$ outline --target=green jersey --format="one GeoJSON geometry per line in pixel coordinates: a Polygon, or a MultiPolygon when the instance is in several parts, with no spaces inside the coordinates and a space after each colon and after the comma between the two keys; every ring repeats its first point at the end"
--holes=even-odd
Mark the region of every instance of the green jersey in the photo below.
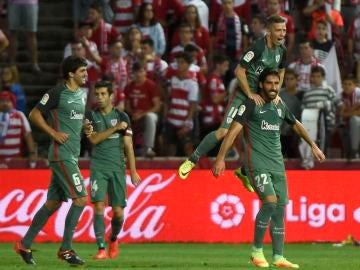
{"type": "MultiPolygon", "coordinates": [[[[249,86],[252,91],[257,91],[259,75],[266,69],[271,69],[275,70],[282,69],[286,67],[286,49],[283,45],[277,46],[273,48],[268,48],[266,44],[266,37],[263,37],[256,40],[255,42],[242,56],[239,63],[242,67],[246,69],[246,75],[249,86]]],[[[241,91],[237,91],[239,95],[245,96],[245,94],[241,91]]]]}
{"type": "Polygon", "coordinates": [[[92,123],[95,132],[101,132],[106,130],[114,126],[118,123],[122,122],[126,122],[128,124],[128,128],[122,131],[116,132],[111,135],[106,139],[93,147],[90,166],[92,169],[104,171],[118,171],[125,167],[124,146],[124,136],[132,136],[132,131],[130,125],[130,121],[128,116],[126,113],[118,111],[117,109],[113,108],[112,111],[107,114],[103,114],[98,110],[92,111],[86,115],[87,117],[92,123]]]}
{"type": "Polygon", "coordinates": [[[47,119],[50,126],[57,131],[69,134],[69,136],[64,144],[60,144],[52,140],[49,150],[48,157],[49,161],[73,160],[77,161],[80,153],[80,142],[85,110],[86,94],[84,90],[80,88],[75,91],[68,89],[64,84],[60,84],[45,94],[36,106],[47,119]]]}
{"type": "Polygon", "coordinates": [[[285,121],[290,125],[294,125],[296,121],[295,117],[289,110],[285,104],[281,102],[277,105],[272,102],[268,102],[261,106],[257,106],[253,100],[247,99],[240,107],[238,113],[234,119],[236,121],[242,124],[244,128],[244,134],[243,139],[246,147],[244,160],[247,167],[251,170],[255,170],[264,169],[274,171],[283,171],[285,170],[280,141],[281,127],[282,123],[285,121]]]}

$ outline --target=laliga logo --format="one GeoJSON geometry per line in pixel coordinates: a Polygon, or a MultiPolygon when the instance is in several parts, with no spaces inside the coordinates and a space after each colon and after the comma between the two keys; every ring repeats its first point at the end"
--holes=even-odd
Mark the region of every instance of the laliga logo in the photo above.
{"type": "Polygon", "coordinates": [[[234,195],[222,194],[216,198],[216,200],[211,203],[211,218],[214,223],[218,225],[223,229],[227,229],[231,228],[240,224],[245,211],[243,204],[241,203],[240,198],[234,195]]]}

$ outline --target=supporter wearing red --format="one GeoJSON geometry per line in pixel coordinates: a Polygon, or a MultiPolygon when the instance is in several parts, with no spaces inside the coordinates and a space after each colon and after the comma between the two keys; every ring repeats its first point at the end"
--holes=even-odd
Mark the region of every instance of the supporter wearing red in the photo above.
{"type": "Polygon", "coordinates": [[[108,50],[108,44],[113,43],[117,39],[119,35],[115,27],[110,24],[105,22],[102,16],[102,8],[97,4],[95,3],[91,5],[88,14],[88,20],[94,25],[93,29],[93,33],[91,37],[91,40],[96,43],[98,49],[101,55],[107,54],[108,50]]]}
{"type": "Polygon", "coordinates": [[[133,25],[128,30],[125,36],[124,45],[125,48],[124,57],[127,63],[127,70],[129,79],[132,79],[132,71],[133,73],[132,67],[135,62],[139,62],[140,61],[142,52],[141,43],[143,36],[141,31],[137,26],[133,25]]]}
{"type": "Polygon", "coordinates": [[[193,134],[194,128],[194,117],[199,99],[199,90],[198,83],[193,79],[189,73],[189,68],[191,64],[192,60],[191,56],[187,52],[183,52],[176,55],[178,70],[169,69],[166,77],[169,83],[168,90],[167,99],[165,103],[165,113],[166,117],[165,122],[165,133],[164,133],[166,144],[166,155],[171,156],[189,154],[193,150],[194,142],[193,134]]]}
{"type": "Polygon", "coordinates": [[[127,69],[127,64],[126,60],[122,57],[123,48],[123,44],[119,39],[114,42],[109,44],[109,55],[102,57],[101,68],[101,72],[102,76],[106,76],[113,79],[114,85],[114,98],[113,102],[114,106],[121,110],[121,107],[117,107],[124,101],[124,90],[129,80],[127,69]]]}
{"type": "Polygon", "coordinates": [[[17,158],[24,157],[28,156],[30,162],[34,162],[36,158],[35,151],[35,147],[30,125],[25,115],[20,111],[14,109],[16,102],[16,98],[11,92],[7,91],[2,91],[0,94],[0,159],[11,158],[17,158]]]}
{"type": "Polygon", "coordinates": [[[136,25],[140,28],[144,38],[149,38],[153,39],[155,51],[157,55],[161,56],[164,54],[166,47],[166,42],[164,30],[161,24],[157,20],[156,15],[155,17],[153,6],[149,3],[143,3],[140,7],[138,17],[136,21],[136,25]]]}
{"type": "MultiPolygon", "coordinates": [[[[203,26],[201,24],[198,11],[195,5],[189,4],[191,5],[186,6],[183,21],[189,23],[191,26],[193,31],[194,41],[204,52],[206,55],[209,51],[210,41],[209,37],[209,33],[207,29],[203,26]]],[[[179,32],[179,28],[177,28],[172,38],[172,48],[180,43],[179,32]]]]}
{"type": "Polygon", "coordinates": [[[154,48],[154,44],[151,38],[141,40],[142,60],[145,64],[145,68],[147,73],[147,77],[157,83],[162,83],[165,76],[166,71],[168,67],[168,63],[160,58],[159,56],[155,54],[154,48]]]}
{"type": "Polygon", "coordinates": [[[310,41],[305,39],[305,40],[300,41],[299,48],[300,54],[300,58],[294,62],[290,63],[289,68],[294,69],[295,71],[298,75],[298,87],[299,91],[305,91],[309,89],[310,89],[310,78],[311,68],[314,66],[320,65],[320,61],[316,58],[315,57],[314,58],[312,45],[310,41]]]}
{"type": "Polygon", "coordinates": [[[200,134],[201,138],[205,137],[209,132],[216,130],[221,123],[223,119],[224,107],[227,94],[222,78],[225,74],[229,68],[229,59],[224,55],[216,55],[213,60],[214,68],[210,75],[208,76],[206,89],[203,93],[202,97],[201,110],[201,130],[200,134]]]}
{"type": "Polygon", "coordinates": [[[161,108],[161,102],[160,91],[155,82],[147,78],[145,67],[142,63],[138,62],[133,64],[134,79],[128,84],[125,90],[125,108],[132,121],[132,129],[134,130],[135,138],[134,140],[136,148],[141,151],[142,154],[147,157],[151,157],[155,156],[154,148],[156,133],[158,118],[158,114],[161,108]]]}
{"type": "Polygon", "coordinates": [[[286,41],[287,55],[287,59],[289,60],[293,59],[294,50],[295,42],[295,28],[294,23],[292,17],[284,13],[281,9],[280,0],[267,0],[267,15],[269,16],[278,15],[282,17],[286,20],[286,41]]]}
{"type": "Polygon", "coordinates": [[[139,6],[141,5],[142,0],[111,0],[111,1],[112,10],[114,11],[114,15],[113,26],[115,26],[118,32],[118,33],[123,34],[122,35],[126,33],[128,29],[134,22],[139,10],[139,6]]]}
{"type": "Polygon", "coordinates": [[[165,29],[168,27],[168,13],[169,11],[173,12],[173,17],[175,17],[174,21],[179,20],[179,18],[182,18],[184,12],[184,8],[180,0],[144,0],[144,2],[152,4],[156,17],[165,29]]]}
{"type": "Polygon", "coordinates": [[[355,61],[356,78],[359,82],[360,80],[360,5],[358,5],[356,9],[356,15],[350,25],[347,37],[348,37],[348,55],[351,61],[355,61]]]}

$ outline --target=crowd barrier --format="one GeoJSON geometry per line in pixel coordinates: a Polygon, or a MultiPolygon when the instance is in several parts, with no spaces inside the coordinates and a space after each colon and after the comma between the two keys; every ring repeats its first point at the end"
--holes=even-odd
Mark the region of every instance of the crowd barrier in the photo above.
{"type": "MultiPolygon", "coordinates": [[[[186,181],[179,179],[175,170],[138,170],[143,182],[134,190],[128,175],[128,198],[125,210],[126,221],[119,237],[124,242],[252,242],[254,221],[260,203],[255,194],[246,191],[230,170],[218,179],[214,178],[209,170],[194,170],[186,181]]],[[[286,209],[286,242],[342,241],[349,233],[360,239],[360,197],[357,193],[360,189],[360,171],[303,171],[287,170],[290,201],[286,209]]],[[[46,200],[46,190],[50,177],[50,170],[12,170],[2,169],[0,173],[0,242],[15,241],[23,236],[36,212],[46,200]]],[[[57,242],[61,240],[65,216],[70,206],[70,202],[66,202],[52,217],[36,239],[39,242],[57,242]]],[[[74,236],[76,242],[94,242],[94,234],[92,224],[93,212],[90,202],[82,214],[74,236]]],[[[107,207],[105,215],[107,233],[110,229],[111,209],[107,207]]],[[[82,171],[89,194],[90,190],[88,169],[82,171]]],[[[268,234],[265,239],[269,241],[268,234]]]]}

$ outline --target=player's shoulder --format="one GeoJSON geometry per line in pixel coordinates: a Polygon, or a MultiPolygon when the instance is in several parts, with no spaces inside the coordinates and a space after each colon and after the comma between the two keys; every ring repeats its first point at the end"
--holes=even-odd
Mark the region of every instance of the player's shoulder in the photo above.
{"type": "Polygon", "coordinates": [[[117,115],[118,119],[121,121],[130,122],[130,119],[127,113],[123,111],[119,111],[118,109],[114,108],[113,109],[113,113],[117,115]]]}
{"type": "Polygon", "coordinates": [[[261,37],[255,40],[254,44],[249,48],[256,52],[258,53],[262,53],[265,49],[266,45],[266,37],[265,36],[261,37]]]}

